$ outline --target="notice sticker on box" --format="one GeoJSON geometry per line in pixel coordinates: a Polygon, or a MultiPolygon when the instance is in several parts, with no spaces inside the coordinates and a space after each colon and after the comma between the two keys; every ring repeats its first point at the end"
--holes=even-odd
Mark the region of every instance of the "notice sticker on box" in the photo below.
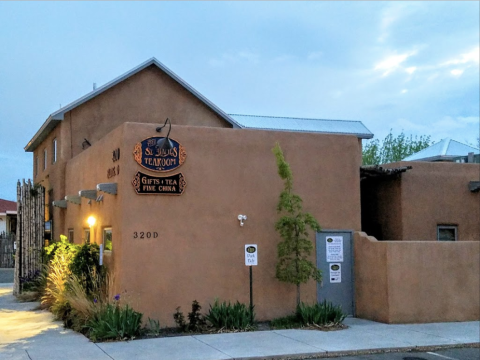
{"type": "Polygon", "coordinates": [[[329,262],[343,262],[343,236],[327,236],[326,241],[326,261],[329,262]]]}
{"type": "Polygon", "coordinates": [[[329,267],[330,283],[341,283],[341,263],[331,263],[329,267]]]}

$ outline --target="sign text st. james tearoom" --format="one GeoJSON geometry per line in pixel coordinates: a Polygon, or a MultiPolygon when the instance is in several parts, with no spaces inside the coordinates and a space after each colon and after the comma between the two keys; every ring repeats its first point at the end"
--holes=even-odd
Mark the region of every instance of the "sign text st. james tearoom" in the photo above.
{"type": "Polygon", "coordinates": [[[140,142],[135,145],[133,154],[136,162],[143,167],[149,170],[159,172],[166,172],[171,171],[181,166],[185,162],[186,156],[186,151],[184,147],[176,141],[170,138],[173,145],[172,149],[162,149],[157,145],[157,141],[164,138],[162,137],[150,137],[140,142]]]}

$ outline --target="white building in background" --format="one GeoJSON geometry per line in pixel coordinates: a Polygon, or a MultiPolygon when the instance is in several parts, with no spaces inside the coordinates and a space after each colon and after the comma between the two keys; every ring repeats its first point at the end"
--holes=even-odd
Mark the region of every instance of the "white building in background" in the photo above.
{"type": "Polygon", "coordinates": [[[5,199],[0,199],[0,234],[5,233],[11,233],[11,232],[15,233],[16,231],[17,207],[17,203],[13,201],[3,200],[5,199]]]}

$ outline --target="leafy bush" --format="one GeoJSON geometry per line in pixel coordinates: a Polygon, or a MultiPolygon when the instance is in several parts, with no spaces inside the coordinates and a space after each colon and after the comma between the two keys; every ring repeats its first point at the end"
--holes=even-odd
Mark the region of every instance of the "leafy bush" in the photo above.
{"type": "Polygon", "coordinates": [[[186,331],[187,327],[183,313],[183,312],[180,311],[180,306],[176,308],[176,311],[173,316],[176,324],[180,331],[186,331]]]}
{"type": "Polygon", "coordinates": [[[176,324],[180,331],[202,331],[206,324],[204,317],[200,314],[201,306],[195,299],[192,303],[192,311],[188,313],[188,324],[186,323],[185,318],[179,307],[176,308],[176,312],[174,314],[174,319],[176,324]]]}
{"type": "Polygon", "coordinates": [[[22,288],[22,292],[18,296],[19,301],[37,301],[41,300],[45,290],[47,282],[48,271],[48,267],[45,265],[43,265],[42,269],[31,272],[24,277],[20,277],[20,283],[22,288]]]}
{"type": "Polygon", "coordinates": [[[94,290],[95,285],[97,281],[97,276],[105,276],[105,272],[104,267],[99,265],[99,245],[86,243],[83,245],[78,247],[70,265],[70,270],[82,284],[85,289],[87,294],[91,294],[94,290]]]}
{"type": "Polygon", "coordinates": [[[336,306],[326,300],[320,303],[316,303],[312,305],[308,305],[302,302],[297,306],[296,314],[298,319],[302,324],[306,325],[310,325],[315,324],[315,325],[338,324],[342,323],[346,316],[347,315],[343,313],[340,305],[336,306]]]}
{"type": "Polygon", "coordinates": [[[210,303],[210,308],[208,313],[205,318],[211,325],[217,329],[242,330],[246,330],[254,325],[250,318],[254,319],[255,314],[254,311],[251,318],[250,307],[237,301],[233,306],[229,301],[228,305],[225,301],[220,304],[217,298],[212,306],[210,303]]]}
{"type": "Polygon", "coordinates": [[[192,310],[188,315],[189,324],[188,326],[188,330],[193,331],[198,331],[202,329],[206,324],[206,323],[204,319],[200,313],[201,307],[195,299],[192,303],[192,310]]]}
{"type": "Polygon", "coordinates": [[[43,252],[43,258],[45,264],[49,264],[53,259],[57,251],[66,252],[71,252],[75,253],[78,250],[79,246],[75,244],[69,243],[67,237],[64,235],[60,235],[60,240],[52,243],[51,245],[44,247],[43,252]]]}
{"type": "Polygon", "coordinates": [[[92,318],[87,324],[89,338],[93,341],[116,340],[120,340],[133,339],[140,334],[142,317],[144,314],[134,311],[128,304],[122,307],[119,303],[119,295],[117,295],[113,304],[109,303],[104,305],[101,305],[92,318]]]}

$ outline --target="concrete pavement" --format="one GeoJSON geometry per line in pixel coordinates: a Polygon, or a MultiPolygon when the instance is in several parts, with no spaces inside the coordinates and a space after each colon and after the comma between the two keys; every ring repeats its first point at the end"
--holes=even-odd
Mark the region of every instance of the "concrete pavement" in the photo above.
{"type": "Polygon", "coordinates": [[[406,350],[441,346],[452,347],[480,342],[480,322],[444,323],[401,325],[389,325],[348,317],[344,322],[350,327],[345,330],[326,332],[311,330],[283,330],[185,336],[139,340],[124,342],[93,343],[83,336],[70,330],[65,330],[60,322],[54,322],[50,313],[45,311],[33,310],[39,303],[18,303],[13,296],[11,284],[0,284],[0,359],[67,359],[71,360],[78,359],[110,359],[121,360],[125,359],[211,360],[230,359],[313,358],[368,351],[391,351],[396,348],[406,350]]]}

